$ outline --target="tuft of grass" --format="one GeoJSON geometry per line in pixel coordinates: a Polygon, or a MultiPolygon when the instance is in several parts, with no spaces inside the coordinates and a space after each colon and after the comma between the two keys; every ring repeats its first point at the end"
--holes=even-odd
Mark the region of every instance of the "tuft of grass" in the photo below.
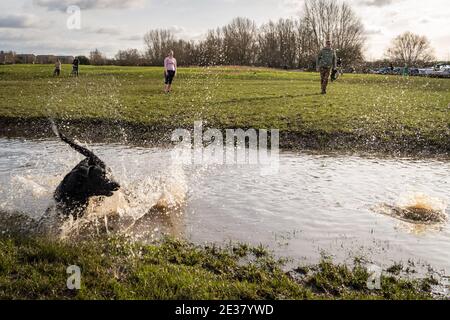
{"type": "Polygon", "coordinates": [[[403,265],[400,263],[396,263],[387,269],[387,272],[392,274],[395,275],[399,275],[403,270],[403,265]]]}
{"type": "Polygon", "coordinates": [[[294,271],[286,272],[283,260],[276,259],[262,247],[255,248],[244,244],[238,244],[219,247],[214,245],[206,246],[198,246],[185,241],[168,238],[152,245],[144,245],[130,242],[123,238],[102,238],[76,243],[49,240],[38,238],[10,237],[2,236],[0,240],[0,299],[430,299],[431,280],[415,281],[386,277],[382,277],[382,291],[368,291],[366,284],[369,274],[363,266],[357,265],[351,270],[347,266],[335,264],[326,258],[316,266],[302,266],[294,271]],[[67,290],[67,266],[76,265],[81,268],[81,290],[67,290]]]}
{"type": "Polygon", "coordinates": [[[388,299],[392,300],[421,299],[431,299],[431,286],[429,286],[429,279],[415,280],[403,279],[384,274],[380,278],[381,289],[370,290],[367,284],[370,274],[364,266],[356,261],[354,267],[350,268],[346,265],[335,264],[328,258],[323,258],[321,262],[316,266],[302,279],[302,283],[313,290],[317,294],[328,298],[351,299],[388,299]]]}

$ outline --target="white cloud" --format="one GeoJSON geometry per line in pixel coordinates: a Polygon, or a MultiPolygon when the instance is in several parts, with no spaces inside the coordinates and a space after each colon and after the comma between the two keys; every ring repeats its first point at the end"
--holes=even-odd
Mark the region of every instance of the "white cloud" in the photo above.
{"type": "Polygon", "coordinates": [[[92,33],[108,35],[120,35],[121,33],[120,29],[115,27],[101,27],[99,28],[91,29],[90,32],[92,33]]]}
{"type": "Polygon", "coordinates": [[[173,34],[177,35],[183,33],[185,33],[186,29],[185,28],[181,26],[174,25],[169,28],[169,29],[173,34]]]}
{"type": "Polygon", "coordinates": [[[92,9],[121,9],[128,8],[141,7],[145,5],[145,0],[34,0],[33,2],[35,5],[47,8],[49,10],[56,10],[65,12],[69,6],[77,6],[81,9],[87,10],[92,9]]]}
{"type": "Polygon", "coordinates": [[[392,4],[393,0],[364,0],[359,2],[361,5],[372,6],[379,7],[383,7],[392,4]]]}
{"type": "Polygon", "coordinates": [[[34,36],[28,32],[20,29],[15,29],[17,30],[0,30],[0,42],[6,43],[7,42],[16,42],[18,41],[23,42],[30,41],[34,39],[34,36]]]}
{"type": "Polygon", "coordinates": [[[120,40],[127,41],[143,41],[144,36],[142,35],[136,35],[138,34],[134,35],[127,36],[120,38],[120,40]]]}
{"type": "Polygon", "coordinates": [[[30,28],[36,26],[38,19],[34,15],[28,14],[11,14],[7,15],[0,15],[0,28],[30,28]]]}
{"type": "Polygon", "coordinates": [[[370,36],[377,35],[381,35],[383,34],[381,30],[377,29],[366,29],[364,33],[366,34],[364,35],[370,36]]]}

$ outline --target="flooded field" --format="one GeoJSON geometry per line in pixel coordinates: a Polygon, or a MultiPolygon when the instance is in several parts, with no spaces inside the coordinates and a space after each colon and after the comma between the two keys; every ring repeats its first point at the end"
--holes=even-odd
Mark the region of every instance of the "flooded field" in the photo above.
{"type": "MultiPolygon", "coordinates": [[[[110,166],[116,178],[123,185],[123,191],[98,206],[95,210],[108,210],[126,218],[127,226],[123,230],[139,240],[151,240],[163,233],[182,236],[196,243],[237,241],[270,246],[277,254],[315,263],[323,252],[341,261],[362,255],[383,266],[399,261],[430,265],[440,270],[450,272],[450,225],[446,221],[435,224],[415,224],[384,214],[383,207],[407,207],[415,203],[424,204],[447,215],[450,196],[450,165],[449,161],[365,157],[342,155],[324,155],[304,153],[281,152],[279,173],[263,177],[258,167],[249,165],[215,166],[184,166],[172,161],[170,149],[146,148],[115,144],[95,144],[88,146],[110,166]]],[[[23,215],[38,221],[52,204],[52,195],[60,180],[83,158],[65,144],[55,140],[29,140],[0,138],[0,215],[23,215]]]]}

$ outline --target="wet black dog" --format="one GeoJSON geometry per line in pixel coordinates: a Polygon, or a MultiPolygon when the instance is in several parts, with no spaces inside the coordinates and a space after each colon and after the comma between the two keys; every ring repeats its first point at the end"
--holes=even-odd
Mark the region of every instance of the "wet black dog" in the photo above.
{"type": "Polygon", "coordinates": [[[77,144],[60,133],[56,126],[52,123],[52,128],[55,133],[61,140],[65,142],[74,149],[86,157],[68,174],[64,178],[57,188],[54,194],[54,198],[65,215],[72,215],[75,219],[82,216],[91,197],[100,196],[104,196],[108,197],[113,195],[113,192],[119,190],[120,186],[111,176],[111,170],[91,151],[77,144]]]}

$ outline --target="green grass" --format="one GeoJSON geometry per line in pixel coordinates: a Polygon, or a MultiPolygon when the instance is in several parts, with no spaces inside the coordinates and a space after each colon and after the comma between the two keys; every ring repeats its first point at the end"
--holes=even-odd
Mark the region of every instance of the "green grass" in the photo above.
{"type": "Polygon", "coordinates": [[[430,288],[431,279],[419,280],[404,280],[386,274],[381,278],[382,290],[368,290],[366,285],[369,274],[361,264],[356,263],[354,268],[335,264],[325,258],[319,265],[298,267],[295,271],[285,272],[283,268],[284,261],[275,259],[263,248],[239,244],[222,248],[215,246],[198,246],[178,240],[168,239],[153,245],[141,245],[116,238],[103,238],[79,243],[59,242],[41,239],[1,236],[0,241],[0,299],[431,299],[430,288]],[[81,269],[81,290],[68,290],[66,286],[67,277],[66,270],[69,265],[78,265],[81,269]]]}
{"type": "MultiPolygon", "coordinates": [[[[30,65],[0,66],[0,120],[45,118],[51,116],[57,119],[118,121],[140,126],[161,128],[192,127],[195,120],[203,120],[212,128],[275,128],[292,137],[311,137],[326,144],[333,136],[348,135],[357,140],[386,142],[395,145],[415,142],[419,147],[434,146],[441,151],[448,152],[450,140],[450,80],[444,79],[390,77],[370,75],[346,75],[330,87],[328,96],[320,96],[318,74],[247,68],[181,68],[175,82],[175,92],[169,96],[162,93],[162,68],[138,67],[81,67],[81,75],[78,79],[67,77],[71,66],[63,66],[63,77],[51,78],[52,66],[30,65]]],[[[130,243],[122,239],[102,239],[78,243],[57,242],[41,239],[2,236],[0,240],[0,299],[297,299],[429,299],[430,279],[416,281],[401,279],[393,275],[383,275],[381,291],[369,291],[366,286],[368,271],[358,262],[353,268],[324,259],[319,265],[301,267],[286,273],[282,263],[262,249],[238,245],[225,248],[196,246],[185,242],[170,240],[147,246],[130,243]],[[82,268],[82,287],[79,292],[66,289],[66,267],[75,264],[82,268]]],[[[393,266],[391,272],[398,273],[399,266],[393,266]]]]}
{"type": "MultiPolygon", "coordinates": [[[[319,77],[316,73],[291,72],[266,69],[230,67],[198,68],[180,68],[174,87],[174,93],[168,96],[162,93],[162,68],[150,67],[104,67],[82,66],[79,79],[69,78],[70,66],[64,65],[61,78],[52,78],[52,65],[17,65],[12,66],[0,66],[0,118],[35,118],[51,116],[61,119],[105,120],[110,122],[119,121],[141,126],[161,128],[192,127],[195,120],[204,120],[209,127],[221,128],[274,128],[298,139],[312,137],[322,145],[329,143],[334,137],[347,136],[357,144],[363,145],[375,142],[408,149],[434,147],[445,153],[450,149],[450,81],[446,79],[368,75],[345,75],[330,87],[328,96],[320,96],[319,77]]],[[[282,139],[281,146],[288,146],[288,142],[282,139]]]]}

